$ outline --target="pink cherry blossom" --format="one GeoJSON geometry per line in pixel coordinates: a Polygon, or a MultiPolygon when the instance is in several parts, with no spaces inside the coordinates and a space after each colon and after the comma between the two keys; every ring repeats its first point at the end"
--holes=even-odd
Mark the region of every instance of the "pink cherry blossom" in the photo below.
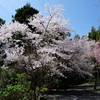
{"type": "MultiPolygon", "coordinates": [[[[43,16],[39,14],[37,14],[29,19],[30,22],[28,23],[37,29],[36,31],[32,33],[25,24],[21,24],[17,22],[12,23],[1,26],[0,31],[0,44],[5,43],[6,45],[2,47],[6,55],[6,58],[3,59],[5,66],[6,66],[10,63],[16,62],[17,61],[19,65],[24,67],[25,65],[25,69],[26,69],[31,72],[36,72],[34,71],[38,68],[40,68],[49,67],[47,68],[48,70],[46,71],[52,73],[52,75],[56,74],[64,77],[63,73],[62,72],[64,71],[77,72],[81,74],[91,75],[88,71],[88,70],[92,69],[92,67],[88,62],[87,64],[88,59],[86,59],[88,53],[91,52],[92,48],[93,44],[94,46],[94,41],[89,41],[87,37],[82,38],[84,39],[75,40],[71,40],[66,37],[69,34],[67,33],[73,32],[72,28],[67,28],[67,25],[69,25],[68,20],[64,19],[64,18],[60,12],[60,11],[64,10],[62,9],[62,5],[55,5],[53,10],[52,7],[47,4],[48,5],[45,5],[48,16],[43,16]],[[12,38],[13,34],[19,34],[23,37],[22,38],[21,40],[17,39],[17,40],[12,38]],[[41,34],[37,34],[37,32],[41,32],[41,34]]],[[[100,51],[96,51],[95,54],[96,54],[100,51]]]]}

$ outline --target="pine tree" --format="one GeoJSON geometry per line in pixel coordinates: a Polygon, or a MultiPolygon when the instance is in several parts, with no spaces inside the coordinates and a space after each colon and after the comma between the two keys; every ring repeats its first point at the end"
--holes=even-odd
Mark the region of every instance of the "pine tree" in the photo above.
{"type": "Polygon", "coordinates": [[[32,5],[29,3],[27,3],[27,4],[23,6],[23,7],[16,10],[15,9],[16,13],[16,14],[12,16],[13,18],[12,22],[13,21],[18,21],[20,23],[28,24],[29,20],[28,22],[28,18],[29,18],[35,14],[37,14],[39,11],[30,6],[32,5]]]}
{"type": "Polygon", "coordinates": [[[96,30],[93,25],[90,33],[89,31],[89,38],[93,40],[96,40],[97,31],[96,30]]]}
{"type": "Polygon", "coordinates": [[[29,23],[29,20],[27,20],[35,14],[39,13],[40,12],[36,9],[30,6],[32,5],[29,3],[25,3],[27,4],[23,6],[23,7],[16,10],[15,9],[16,13],[15,15],[12,15],[13,21],[12,19],[13,23],[15,21],[19,21],[17,22],[22,23],[28,25],[29,29],[31,29],[31,31],[35,31],[35,27],[34,29],[31,25],[27,24],[29,23]]]}
{"type": "Polygon", "coordinates": [[[99,41],[100,39],[100,25],[97,31],[96,40],[97,41],[99,41]]]}

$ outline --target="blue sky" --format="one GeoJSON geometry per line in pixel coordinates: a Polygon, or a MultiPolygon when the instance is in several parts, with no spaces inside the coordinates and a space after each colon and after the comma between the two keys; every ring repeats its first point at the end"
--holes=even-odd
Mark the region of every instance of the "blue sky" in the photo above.
{"type": "Polygon", "coordinates": [[[94,26],[97,30],[100,24],[100,21],[97,20],[100,18],[100,7],[96,7],[99,6],[100,6],[100,3],[97,1],[100,1],[100,0],[0,0],[0,17],[4,19],[5,21],[6,19],[6,23],[10,23],[12,19],[12,15],[16,14],[15,13],[15,9],[17,9],[23,7],[26,3],[30,3],[32,7],[40,11],[40,13],[44,15],[44,7],[45,3],[49,3],[51,5],[55,5],[60,4],[64,5],[64,9],[65,9],[67,10],[63,11],[63,16],[67,19],[69,18],[70,19],[69,23],[72,24],[69,26],[74,28],[72,29],[76,31],[75,33],[72,33],[72,36],[76,35],[74,34],[79,34],[81,36],[88,34],[88,32],[92,31],[91,30],[91,27],[94,26]]]}

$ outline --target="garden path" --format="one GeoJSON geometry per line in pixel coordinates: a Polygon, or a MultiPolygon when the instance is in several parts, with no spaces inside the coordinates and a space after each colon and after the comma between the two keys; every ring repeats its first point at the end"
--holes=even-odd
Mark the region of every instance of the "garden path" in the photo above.
{"type": "MultiPolygon", "coordinates": [[[[47,98],[47,100],[100,100],[100,92],[92,92],[87,90],[92,88],[94,87],[90,85],[88,86],[76,86],[70,89],[67,89],[67,91],[50,91],[45,94],[45,95],[47,98]],[[56,99],[54,99],[55,96],[56,99]]],[[[100,86],[97,87],[100,88],[100,86]]]]}

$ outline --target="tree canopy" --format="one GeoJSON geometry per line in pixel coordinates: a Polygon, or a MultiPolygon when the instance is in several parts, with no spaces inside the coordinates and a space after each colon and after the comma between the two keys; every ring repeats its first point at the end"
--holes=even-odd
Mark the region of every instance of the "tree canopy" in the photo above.
{"type": "Polygon", "coordinates": [[[92,26],[91,32],[89,32],[89,37],[88,35],[89,39],[95,40],[96,42],[100,40],[100,25],[97,30],[93,27],[95,26],[92,26]]]}
{"type": "Polygon", "coordinates": [[[92,49],[93,44],[94,46],[94,41],[89,41],[87,36],[81,39],[71,40],[66,37],[69,36],[69,33],[74,32],[72,29],[67,27],[69,24],[68,20],[67,20],[62,16],[61,11],[63,11],[63,6],[61,5],[49,6],[51,5],[47,4],[45,6],[45,10],[48,15],[46,16],[42,16],[42,15],[38,13],[32,16],[27,20],[31,26],[37,28],[34,32],[30,30],[27,24],[26,25],[26,21],[21,23],[17,21],[15,21],[9,24],[2,25],[0,29],[0,44],[5,44],[5,46],[1,45],[0,50],[1,50],[5,53],[1,53],[1,55],[5,54],[5,58],[0,57],[2,62],[3,60],[3,68],[7,68],[11,69],[15,72],[20,73],[25,72],[27,76],[27,80],[31,81],[30,85],[30,89],[34,92],[32,92],[34,96],[34,100],[37,100],[37,97],[39,89],[36,87],[41,88],[44,84],[44,79],[48,76],[55,76],[62,77],[66,78],[68,76],[65,76],[64,72],[77,73],[81,75],[87,75],[91,76],[93,75],[87,71],[93,68],[90,63],[88,63],[87,55],[92,49]],[[42,34],[37,34],[39,32],[42,34]],[[16,37],[19,36],[21,37],[16,37]]]}
{"type": "Polygon", "coordinates": [[[28,18],[29,18],[35,14],[39,13],[39,11],[32,7],[31,7],[30,3],[27,3],[27,4],[23,6],[23,7],[16,10],[15,9],[16,13],[16,14],[12,16],[13,18],[12,22],[13,21],[18,21],[20,23],[28,24],[29,20],[28,22],[28,18]]]}
{"type": "Polygon", "coordinates": [[[80,37],[77,33],[74,37],[74,39],[80,39],[80,37]]]}
{"type": "Polygon", "coordinates": [[[4,24],[5,24],[5,19],[4,21],[1,17],[0,20],[0,26],[4,24]]]}

